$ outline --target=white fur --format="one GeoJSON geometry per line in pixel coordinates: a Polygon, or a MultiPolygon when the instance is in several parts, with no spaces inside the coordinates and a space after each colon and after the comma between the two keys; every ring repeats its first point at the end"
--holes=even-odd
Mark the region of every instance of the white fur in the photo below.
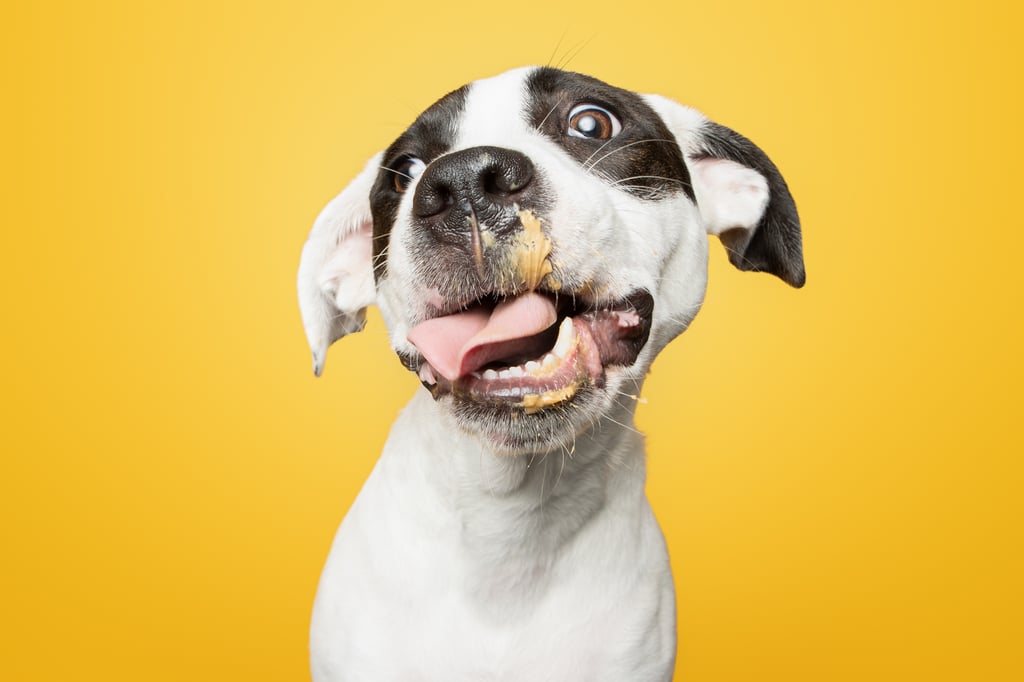
{"type": "Polygon", "coordinates": [[[482,451],[479,442],[450,429],[439,405],[421,390],[395,423],[380,460],[339,530],[321,579],[311,628],[314,680],[435,680],[477,682],[483,680],[668,680],[674,657],[674,602],[665,544],[644,495],[644,469],[641,437],[627,429],[612,432],[611,443],[582,439],[571,458],[561,451],[530,458],[495,458],[482,451]]]}
{"type": "MultiPolygon", "coordinates": [[[[544,226],[554,245],[553,256],[576,280],[610,301],[644,287],[655,297],[651,337],[634,366],[609,371],[607,398],[574,424],[574,439],[545,451],[513,457],[455,420],[444,399],[436,402],[421,389],[395,422],[381,457],[338,532],[320,582],[311,629],[313,677],[317,682],[512,681],[662,682],[671,679],[675,656],[675,601],[665,543],[644,494],[645,458],[642,438],[632,427],[635,403],[622,395],[636,394],[655,354],[686,327],[700,307],[706,285],[706,235],[731,227],[756,225],[768,193],[761,175],[730,162],[697,164],[691,169],[701,210],[681,193],[670,199],[647,201],[616,188],[581,167],[560,146],[531,129],[522,117],[524,69],[473,84],[454,150],[480,145],[498,145],[524,152],[552,183],[557,202],[544,226]]],[[[323,212],[303,253],[300,282],[303,317],[317,364],[333,337],[361,326],[362,310],[373,301],[361,229],[368,221],[367,197],[377,159],[323,212]]],[[[387,275],[379,281],[376,295],[395,350],[413,350],[404,336],[438,294],[417,285],[409,212],[414,186],[404,197],[388,246],[387,275]]],[[[686,152],[703,117],[693,111],[652,95],[648,97],[686,152]]]]}
{"type": "Polygon", "coordinates": [[[321,211],[303,249],[298,275],[298,290],[304,327],[313,355],[314,372],[319,376],[322,370],[327,348],[344,335],[361,330],[365,322],[365,311],[376,299],[372,269],[372,219],[368,196],[379,169],[381,155],[377,154],[367,164],[361,174],[321,211]]]}

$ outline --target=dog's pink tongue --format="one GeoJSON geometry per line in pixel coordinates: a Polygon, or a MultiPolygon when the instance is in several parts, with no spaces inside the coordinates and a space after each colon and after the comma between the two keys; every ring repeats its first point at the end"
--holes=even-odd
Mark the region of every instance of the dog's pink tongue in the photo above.
{"type": "Polygon", "coordinates": [[[528,293],[501,302],[491,311],[480,308],[428,320],[412,328],[406,337],[420,352],[431,366],[450,382],[479,369],[494,360],[515,355],[523,348],[529,346],[529,338],[549,329],[558,320],[554,303],[547,297],[534,293],[528,293]]]}

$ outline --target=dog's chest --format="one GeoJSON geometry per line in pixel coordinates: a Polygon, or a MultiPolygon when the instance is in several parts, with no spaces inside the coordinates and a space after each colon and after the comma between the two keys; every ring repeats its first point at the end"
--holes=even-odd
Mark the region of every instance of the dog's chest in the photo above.
{"type": "MultiPolygon", "coordinates": [[[[347,520],[322,579],[317,611],[312,634],[314,680],[435,681],[563,680],[616,681],[665,680],[674,656],[675,622],[671,580],[660,546],[645,548],[631,566],[611,566],[586,550],[560,560],[545,570],[535,566],[516,583],[520,594],[498,590],[493,595],[479,595],[479,579],[463,559],[454,562],[437,536],[428,543],[410,541],[394,552],[381,552],[380,542],[372,547],[355,539],[365,532],[347,520]],[[360,571],[346,556],[365,551],[360,571]],[[533,580],[543,584],[537,594],[524,598],[533,580]]],[[[530,569],[525,562],[511,567],[500,579],[513,581],[512,571],[530,569]]],[[[596,547],[609,541],[603,536],[580,538],[596,547]]],[[[651,529],[652,540],[661,540],[656,527],[651,529]]]]}
{"type": "MultiPolygon", "coordinates": [[[[314,642],[324,641],[323,657],[314,649],[315,680],[373,680],[377,682],[424,680],[462,680],[478,682],[506,680],[585,680],[589,682],[633,680],[665,680],[665,676],[638,676],[638,672],[656,662],[664,663],[674,642],[674,632],[658,632],[661,624],[649,611],[647,622],[637,622],[636,613],[611,609],[604,603],[581,609],[578,597],[552,598],[530,617],[517,622],[498,623],[489,618],[483,619],[450,591],[427,598],[397,599],[381,610],[379,601],[347,612],[345,620],[314,633],[314,642]]],[[[652,602],[653,594],[639,601],[652,602]]]]}
{"type": "MultiPolygon", "coordinates": [[[[431,430],[419,409],[432,404],[415,400],[396,424],[381,459],[338,532],[318,590],[311,637],[314,680],[563,680],[664,680],[674,651],[674,601],[664,542],[643,494],[643,473],[626,470],[610,482],[602,472],[575,471],[576,462],[550,462],[545,486],[545,505],[522,505],[512,496],[494,491],[502,474],[496,469],[481,472],[480,457],[436,448],[443,429],[431,430]],[[474,476],[486,484],[467,503],[451,488],[474,476]],[[620,551],[608,553],[609,544],[618,544],[620,551]],[[590,497],[590,509],[580,506],[590,497]]],[[[528,499],[540,494],[539,486],[524,491],[528,499]]]]}

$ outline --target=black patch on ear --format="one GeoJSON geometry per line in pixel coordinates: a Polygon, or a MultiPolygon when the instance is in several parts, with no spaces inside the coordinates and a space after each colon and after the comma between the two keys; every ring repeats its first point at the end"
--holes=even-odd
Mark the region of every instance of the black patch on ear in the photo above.
{"type": "Polygon", "coordinates": [[[427,164],[450,150],[458,132],[458,128],[468,95],[468,85],[445,95],[423,112],[404,133],[395,140],[382,157],[382,168],[370,193],[370,201],[373,218],[373,256],[375,280],[379,280],[384,272],[386,262],[384,252],[389,240],[391,230],[397,215],[402,195],[394,186],[394,172],[388,171],[406,157],[417,157],[427,164]]]}
{"type": "Polygon", "coordinates": [[[768,180],[769,202],[764,215],[753,234],[740,229],[723,232],[720,237],[728,252],[731,263],[741,270],[766,272],[776,275],[794,287],[803,287],[806,278],[803,259],[800,222],[795,203],[779,170],[763,151],[745,137],[726,127],[713,122],[707,122],[700,129],[698,139],[699,150],[691,156],[696,160],[711,158],[726,159],[756,170],[768,180]]]}
{"type": "Polygon", "coordinates": [[[614,87],[592,77],[543,66],[532,72],[526,80],[526,119],[537,130],[558,144],[589,171],[611,183],[619,183],[618,188],[642,199],[657,199],[683,193],[695,201],[689,172],[675,138],[652,108],[636,93],[614,87]],[[610,140],[582,139],[568,134],[568,114],[573,107],[582,103],[596,104],[608,110],[618,118],[622,127],[620,133],[610,140]]]}

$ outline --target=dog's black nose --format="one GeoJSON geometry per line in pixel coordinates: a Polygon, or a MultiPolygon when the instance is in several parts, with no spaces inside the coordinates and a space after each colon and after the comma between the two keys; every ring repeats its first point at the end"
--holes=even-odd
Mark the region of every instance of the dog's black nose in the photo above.
{"type": "Polygon", "coordinates": [[[468,223],[471,218],[497,232],[509,231],[516,223],[515,206],[526,207],[533,192],[534,166],[528,157],[514,150],[489,146],[481,146],[458,151],[441,157],[430,164],[424,172],[416,188],[413,205],[414,215],[425,222],[437,235],[453,242],[468,232],[468,223]]]}

